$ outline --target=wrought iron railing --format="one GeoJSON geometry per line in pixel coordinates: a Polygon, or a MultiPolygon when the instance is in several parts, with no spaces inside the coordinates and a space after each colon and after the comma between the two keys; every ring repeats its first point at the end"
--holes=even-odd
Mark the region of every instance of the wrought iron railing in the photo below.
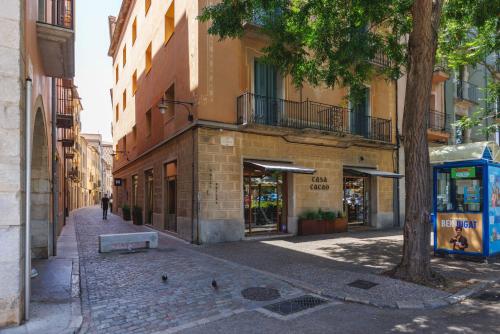
{"type": "Polygon", "coordinates": [[[469,82],[462,80],[457,80],[456,85],[457,89],[456,91],[456,95],[459,99],[464,100],[470,101],[476,103],[478,103],[479,99],[479,94],[478,87],[475,85],[469,82]]]}
{"type": "Polygon", "coordinates": [[[370,60],[370,64],[371,63],[374,65],[382,67],[389,67],[391,64],[391,62],[389,58],[386,53],[381,52],[377,52],[374,57],[370,60]]]}
{"type": "Polygon", "coordinates": [[[237,120],[238,124],[255,124],[299,129],[312,129],[340,134],[347,134],[358,135],[368,139],[387,142],[392,142],[391,120],[372,117],[341,107],[310,101],[299,102],[257,95],[250,93],[245,93],[237,98],[237,120]]]}
{"type": "Polygon", "coordinates": [[[428,129],[435,131],[445,132],[446,130],[446,116],[444,112],[430,109],[428,116],[428,129]]]}

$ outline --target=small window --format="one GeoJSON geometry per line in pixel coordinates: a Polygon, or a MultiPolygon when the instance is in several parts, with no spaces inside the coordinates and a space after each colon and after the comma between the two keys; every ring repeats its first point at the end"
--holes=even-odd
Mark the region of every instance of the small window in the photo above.
{"type": "Polygon", "coordinates": [[[127,138],[125,134],[123,137],[123,148],[124,154],[126,154],[127,146],[127,138]]]}
{"type": "MultiPolygon", "coordinates": [[[[166,121],[170,119],[175,116],[175,106],[173,103],[169,102],[168,104],[167,102],[167,109],[164,115],[166,121]]],[[[175,99],[175,84],[172,84],[169,88],[165,93],[164,98],[169,101],[174,101],[175,99]]]]}
{"type": "Polygon", "coordinates": [[[165,44],[169,41],[172,36],[174,32],[174,25],[175,27],[174,18],[174,5],[175,1],[172,1],[172,3],[167,11],[165,15],[165,44]]]}
{"type": "Polygon", "coordinates": [[[125,112],[125,110],[127,106],[127,93],[126,88],[123,93],[122,98],[123,109],[125,112]]]}
{"type": "Polygon", "coordinates": [[[146,73],[147,73],[151,70],[152,66],[152,44],[151,42],[148,46],[148,47],[146,50],[146,56],[145,54],[146,60],[146,73]]]}
{"type": "Polygon", "coordinates": [[[151,6],[151,0],[145,0],[145,15],[147,15],[151,6]]]}
{"type": "Polygon", "coordinates": [[[116,123],[119,119],[119,104],[117,104],[115,108],[115,115],[116,123]]]}
{"type": "Polygon", "coordinates": [[[146,136],[150,136],[151,135],[151,131],[152,115],[151,116],[152,112],[150,108],[146,113],[146,136]]]}
{"type": "Polygon", "coordinates": [[[132,45],[134,45],[137,37],[137,17],[136,17],[133,22],[132,27],[132,45]]]}
{"type": "Polygon", "coordinates": [[[123,67],[125,67],[127,59],[127,51],[126,44],[123,49],[122,55],[123,67]]]}
{"type": "Polygon", "coordinates": [[[132,86],[133,90],[133,94],[134,96],[137,90],[137,71],[138,70],[134,71],[132,78],[132,86]]]}
{"type": "Polygon", "coordinates": [[[132,129],[133,141],[135,144],[137,140],[137,128],[135,124],[132,129]]]}
{"type": "Polygon", "coordinates": [[[115,83],[117,83],[119,79],[119,66],[117,65],[115,69],[115,83]]]}

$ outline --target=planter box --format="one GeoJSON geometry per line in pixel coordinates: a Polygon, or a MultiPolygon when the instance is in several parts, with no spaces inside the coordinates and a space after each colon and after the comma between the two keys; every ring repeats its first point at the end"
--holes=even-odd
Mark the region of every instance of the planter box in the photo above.
{"type": "Polygon", "coordinates": [[[348,223],[347,218],[336,218],[334,222],[334,233],[338,233],[347,232],[348,230],[348,223]]]}
{"type": "Polygon", "coordinates": [[[308,235],[321,234],[325,234],[326,232],[326,227],[323,220],[311,220],[303,219],[299,220],[298,235],[308,235]]]}

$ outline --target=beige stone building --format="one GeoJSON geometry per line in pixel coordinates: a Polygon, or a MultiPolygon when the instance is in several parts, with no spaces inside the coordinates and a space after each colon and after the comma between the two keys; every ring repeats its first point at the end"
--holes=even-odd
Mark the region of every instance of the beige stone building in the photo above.
{"type": "MultiPolygon", "coordinates": [[[[136,209],[134,219],[187,240],[201,243],[240,240],[248,236],[276,234],[296,234],[299,216],[309,210],[330,210],[348,215],[350,226],[363,225],[379,228],[393,226],[395,216],[396,156],[396,84],[378,75],[366,83],[365,100],[354,104],[349,102],[348,89],[338,87],[334,89],[306,86],[299,90],[294,87],[290,78],[281,76],[276,69],[260,60],[261,50],[266,44],[257,24],[247,24],[242,39],[221,41],[207,33],[207,26],[196,19],[206,1],[169,1],[123,0],[118,17],[110,17],[110,44],[109,55],[113,60],[114,84],[112,88],[113,114],[113,142],[116,154],[112,173],[118,182],[114,189],[115,211],[119,213],[124,204],[136,209]]],[[[370,62],[377,68],[384,66],[386,60],[381,55],[370,62]]]]}
{"type": "Polygon", "coordinates": [[[3,215],[0,224],[0,327],[18,324],[29,317],[31,258],[47,258],[55,254],[56,238],[64,223],[65,215],[65,167],[71,158],[68,154],[74,143],[75,114],[73,93],[75,89],[72,79],[74,75],[74,0],[44,0],[36,1],[10,0],[1,2],[0,19],[0,108],[0,197],[0,209],[3,215]]]}

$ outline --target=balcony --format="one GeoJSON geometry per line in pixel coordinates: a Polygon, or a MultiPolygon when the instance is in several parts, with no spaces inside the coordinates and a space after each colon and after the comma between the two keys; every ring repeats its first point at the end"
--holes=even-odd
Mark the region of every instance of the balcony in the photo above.
{"type": "Polygon", "coordinates": [[[449,75],[447,72],[447,68],[445,62],[441,61],[435,64],[433,74],[432,82],[435,84],[443,82],[449,79],[449,75]]]}
{"type": "Polygon", "coordinates": [[[53,0],[51,3],[54,8],[46,8],[44,15],[40,15],[40,21],[37,21],[37,38],[41,57],[46,76],[61,78],[70,78],[74,77],[75,58],[74,54],[75,50],[74,19],[74,0],[53,0]]]}
{"type": "Polygon", "coordinates": [[[376,66],[386,68],[384,67],[389,67],[391,64],[391,62],[389,58],[386,54],[381,52],[377,52],[373,58],[369,61],[370,63],[376,66]]]}
{"type": "Polygon", "coordinates": [[[462,101],[466,101],[471,103],[478,104],[479,100],[479,94],[478,87],[475,85],[466,81],[462,80],[457,80],[456,83],[456,98],[462,101]]]}
{"type": "Polygon", "coordinates": [[[72,128],[74,125],[74,115],[73,90],[73,84],[72,80],[62,79],[56,79],[56,96],[57,102],[56,111],[56,126],[59,128],[72,128]]]}
{"type": "Polygon", "coordinates": [[[296,129],[311,129],[342,136],[345,135],[359,136],[371,140],[384,142],[388,143],[392,142],[392,137],[391,120],[384,119],[361,115],[346,108],[310,101],[299,102],[257,95],[250,93],[245,93],[237,98],[237,122],[241,125],[246,125],[251,124],[296,129]]]}
{"type": "MultiPolygon", "coordinates": [[[[58,141],[61,142],[63,147],[66,148],[73,148],[75,141],[73,128],[61,128],[63,129],[59,129],[58,141]]],[[[70,153],[73,154],[75,153],[70,153]]]]}
{"type": "Polygon", "coordinates": [[[446,116],[444,112],[435,110],[430,110],[428,116],[428,127],[427,136],[429,141],[436,142],[447,142],[450,135],[446,130],[446,116]]]}

